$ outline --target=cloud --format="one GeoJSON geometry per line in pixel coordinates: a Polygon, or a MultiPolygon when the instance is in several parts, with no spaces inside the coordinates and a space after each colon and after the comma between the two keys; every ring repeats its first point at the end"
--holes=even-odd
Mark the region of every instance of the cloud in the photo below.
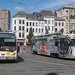
{"type": "Polygon", "coordinates": [[[50,1],[47,2],[49,3],[45,2],[46,3],[41,6],[40,4],[40,9],[42,9],[46,8],[44,9],[48,8],[52,8],[58,6],[63,6],[63,5],[67,6],[69,1],[71,5],[72,4],[75,2],[75,0],[70,0],[72,1],[68,0],[56,0],[52,2],[50,1]]]}
{"type": "Polygon", "coordinates": [[[24,9],[26,8],[17,6],[13,9],[21,11],[26,10],[24,9]]]}

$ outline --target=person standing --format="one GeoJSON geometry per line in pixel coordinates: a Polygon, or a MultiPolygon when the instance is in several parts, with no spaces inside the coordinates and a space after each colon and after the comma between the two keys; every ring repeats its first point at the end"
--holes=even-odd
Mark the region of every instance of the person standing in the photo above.
{"type": "Polygon", "coordinates": [[[18,41],[17,46],[17,51],[19,54],[20,48],[20,43],[18,41]]]}

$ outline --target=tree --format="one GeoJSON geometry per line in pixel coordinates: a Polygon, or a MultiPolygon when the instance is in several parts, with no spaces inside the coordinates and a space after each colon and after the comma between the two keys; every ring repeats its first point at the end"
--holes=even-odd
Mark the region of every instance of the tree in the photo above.
{"type": "Polygon", "coordinates": [[[63,35],[64,29],[63,28],[58,32],[61,32],[63,35]]]}
{"type": "Polygon", "coordinates": [[[47,28],[45,34],[48,34],[48,30],[47,28]]]}
{"type": "Polygon", "coordinates": [[[2,31],[1,27],[0,30],[1,31],[2,31]]]}
{"type": "Polygon", "coordinates": [[[28,36],[28,40],[30,44],[31,43],[31,39],[34,35],[33,34],[32,28],[31,26],[30,31],[28,36]]]}

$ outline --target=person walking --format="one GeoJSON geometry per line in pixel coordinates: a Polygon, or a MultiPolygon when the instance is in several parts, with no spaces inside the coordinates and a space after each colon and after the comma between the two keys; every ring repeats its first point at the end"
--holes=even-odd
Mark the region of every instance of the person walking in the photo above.
{"type": "Polygon", "coordinates": [[[21,54],[25,54],[25,47],[26,46],[22,45],[20,50],[21,54]]]}
{"type": "Polygon", "coordinates": [[[25,54],[25,46],[23,46],[23,54],[25,54]]]}
{"type": "Polygon", "coordinates": [[[17,51],[19,54],[20,48],[20,43],[17,43],[17,51]]]}

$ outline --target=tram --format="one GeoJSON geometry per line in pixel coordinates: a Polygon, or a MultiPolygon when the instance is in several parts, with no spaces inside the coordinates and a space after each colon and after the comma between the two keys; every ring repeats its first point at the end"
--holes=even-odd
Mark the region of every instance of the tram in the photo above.
{"type": "Polygon", "coordinates": [[[75,49],[74,51],[75,47],[75,42],[72,41],[69,37],[62,34],[58,34],[54,33],[56,34],[52,33],[54,34],[48,34],[48,36],[46,35],[40,36],[42,37],[37,36],[36,38],[32,38],[31,51],[33,53],[34,53],[45,55],[53,57],[52,56],[63,58],[75,58],[75,49]],[[39,37],[39,38],[38,39],[38,37],[39,37]]]}

